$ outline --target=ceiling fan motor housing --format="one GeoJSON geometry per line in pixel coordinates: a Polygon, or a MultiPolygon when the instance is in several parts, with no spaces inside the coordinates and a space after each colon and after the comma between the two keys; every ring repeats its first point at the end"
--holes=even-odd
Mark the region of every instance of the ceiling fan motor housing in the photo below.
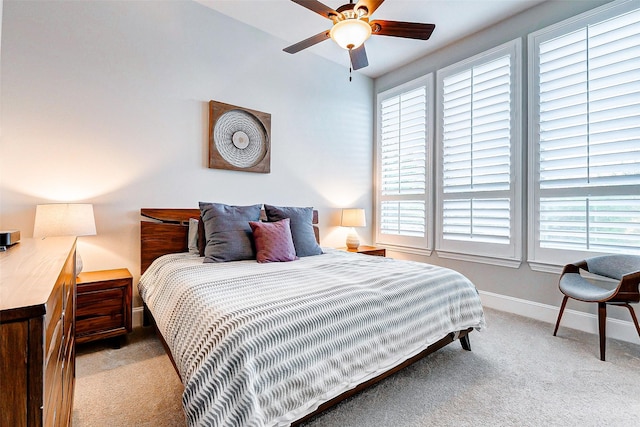
{"type": "Polygon", "coordinates": [[[353,19],[365,17],[368,15],[368,10],[365,6],[361,6],[357,9],[358,10],[354,9],[355,5],[351,3],[340,6],[336,11],[341,15],[342,15],[342,19],[353,19]]]}

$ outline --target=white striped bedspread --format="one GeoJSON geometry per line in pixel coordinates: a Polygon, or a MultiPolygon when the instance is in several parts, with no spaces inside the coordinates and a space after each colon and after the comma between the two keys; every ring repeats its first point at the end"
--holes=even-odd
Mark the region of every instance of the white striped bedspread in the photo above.
{"type": "Polygon", "coordinates": [[[359,254],[323,248],[326,254],[302,258],[293,262],[260,264],[254,261],[205,264],[197,255],[185,254],[166,255],[156,260],[140,279],[139,289],[172,353],[184,385],[183,404],[188,423],[193,426],[261,426],[286,425],[314,411],[319,405],[401,363],[451,332],[471,328],[482,329],[485,324],[481,303],[475,287],[466,277],[452,270],[427,264],[359,254]]]}

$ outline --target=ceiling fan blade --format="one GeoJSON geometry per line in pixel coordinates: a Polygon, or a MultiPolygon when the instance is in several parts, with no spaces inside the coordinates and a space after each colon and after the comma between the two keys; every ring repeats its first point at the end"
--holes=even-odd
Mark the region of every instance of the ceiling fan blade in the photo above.
{"type": "Polygon", "coordinates": [[[356,4],[353,10],[357,11],[362,8],[365,8],[367,12],[362,16],[367,17],[374,13],[377,8],[385,1],[383,0],[359,0],[356,4]]]}
{"type": "Polygon", "coordinates": [[[368,61],[364,44],[361,45],[361,46],[355,49],[350,49],[349,52],[350,57],[353,70],[357,70],[369,66],[368,61]]]}
{"type": "Polygon", "coordinates": [[[429,39],[435,28],[435,24],[427,24],[407,22],[395,21],[375,20],[370,22],[372,29],[372,35],[381,35],[399,37],[425,40],[429,39]]]}
{"type": "Polygon", "coordinates": [[[338,17],[342,15],[331,8],[316,0],[292,0],[293,2],[298,4],[310,10],[319,14],[324,17],[333,20],[338,17]]]}
{"type": "Polygon", "coordinates": [[[302,41],[290,46],[283,49],[286,52],[291,54],[296,53],[300,51],[323,41],[331,37],[329,35],[329,29],[320,33],[310,37],[302,41]]]}

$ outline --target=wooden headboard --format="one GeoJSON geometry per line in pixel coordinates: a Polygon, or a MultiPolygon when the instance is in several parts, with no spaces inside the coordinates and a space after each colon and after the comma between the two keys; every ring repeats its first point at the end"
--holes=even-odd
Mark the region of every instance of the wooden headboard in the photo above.
{"type": "MultiPolygon", "coordinates": [[[[143,217],[151,219],[151,221],[143,219],[140,223],[141,229],[141,243],[140,247],[141,253],[141,273],[142,275],[155,259],[166,254],[188,252],[188,228],[190,218],[200,219],[200,210],[185,208],[141,208],[140,213],[143,217]]],[[[319,243],[318,212],[314,209],[312,220],[316,239],[319,243]]],[[[266,216],[263,209],[261,213],[261,220],[266,221],[266,216]]]]}

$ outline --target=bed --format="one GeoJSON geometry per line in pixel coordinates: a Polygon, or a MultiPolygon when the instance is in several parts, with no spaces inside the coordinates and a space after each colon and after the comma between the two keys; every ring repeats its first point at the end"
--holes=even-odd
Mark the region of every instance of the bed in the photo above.
{"type": "MultiPolygon", "coordinates": [[[[141,209],[141,276],[139,290],[145,306],[145,318],[154,324],[184,386],[183,405],[188,425],[286,426],[298,424],[450,343],[460,340],[463,349],[470,350],[469,332],[485,326],[481,303],[474,285],[462,275],[451,270],[426,264],[358,254],[327,248],[322,255],[302,257],[292,262],[260,263],[250,260],[205,264],[200,254],[188,252],[188,220],[200,218],[200,209],[141,209]]],[[[317,224],[317,215],[314,211],[313,222],[317,224]]]]}

